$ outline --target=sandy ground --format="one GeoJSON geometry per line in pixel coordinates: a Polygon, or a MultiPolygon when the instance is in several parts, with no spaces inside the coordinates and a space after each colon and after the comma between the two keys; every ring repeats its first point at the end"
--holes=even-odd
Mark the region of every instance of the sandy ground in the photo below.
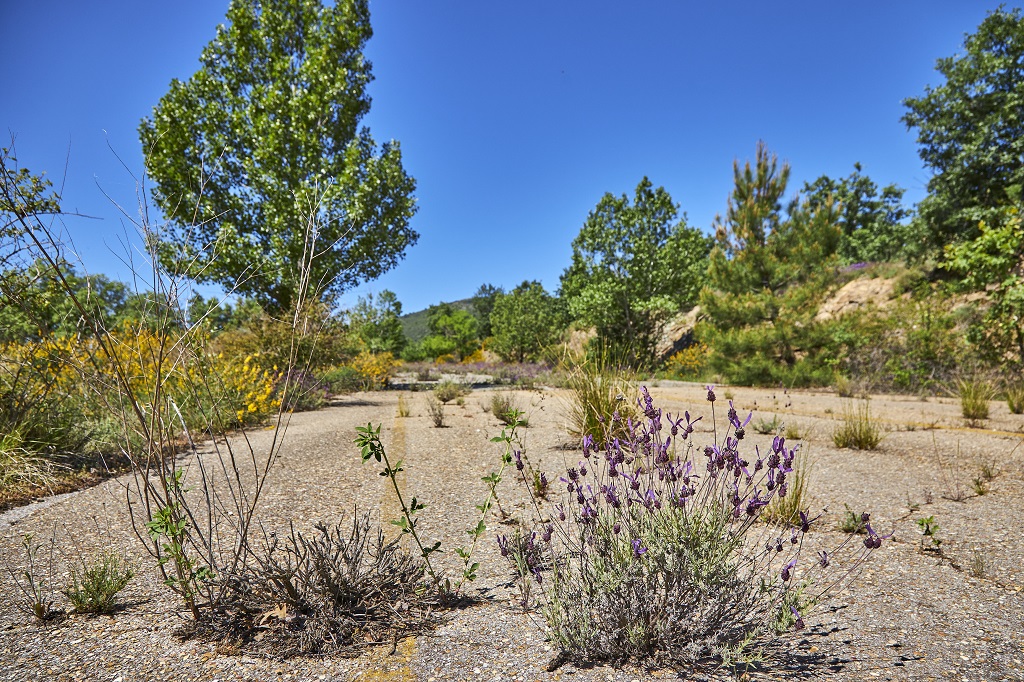
{"type": "MultiPolygon", "coordinates": [[[[810,491],[813,507],[829,510],[817,532],[842,538],[837,528],[845,506],[872,513],[874,526],[895,533],[854,582],[808,618],[808,629],[787,638],[788,660],[755,673],[750,679],[823,678],[845,680],[1024,680],[1024,553],[1021,517],[1024,506],[1024,416],[1010,414],[1004,403],[991,403],[991,418],[975,429],[965,425],[954,400],[873,395],[869,407],[887,432],[878,451],[835,449],[831,436],[845,402],[831,393],[719,387],[719,420],[730,396],[741,411],[755,410],[754,421],[777,419],[798,432],[813,466],[810,491]],[[921,551],[917,519],[932,515],[940,526],[943,555],[921,551]],[[985,466],[996,473],[985,495],[975,494],[972,483],[985,466]]],[[[718,679],[722,672],[564,666],[549,674],[544,667],[554,654],[536,616],[515,607],[516,594],[492,538],[503,529],[494,520],[479,549],[480,577],[470,588],[477,604],[445,615],[438,629],[382,647],[370,648],[359,658],[325,657],[281,660],[238,653],[201,641],[180,641],[173,635],[185,618],[172,594],[162,586],[126,519],[122,479],[0,515],[0,563],[16,573],[24,566],[21,537],[57,538],[56,581],[67,571],[68,562],[101,548],[117,548],[131,555],[140,574],[124,592],[125,607],[112,617],[73,616],[58,624],[38,626],[11,605],[19,597],[10,579],[2,581],[0,595],[8,606],[0,616],[0,680],[274,680],[563,680],[718,679]]],[[[483,408],[494,389],[473,391],[462,406],[447,406],[449,428],[433,428],[422,393],[404,393],[413,415],[397,417],[397,391],[348,396],[320,412],[294,415],[260,511],[268,529],[348,518],[353,508],[380,509],[385,520],[394,515],[395,506],[375,468],[361,463],[353,441],[355,426],[383,422],[382,436],[390,454],[407,462],[401,485],[428,503],[421,522],[424,535],[445,540],[463,537],[486,490],[479,478],[496,467],[501,450],[489,440],[501,427],[483,408]]],[[[534,463],[555,478],[580,455],[566,448],[561,394],[550,390],[516,393],[529,418],[525,444],[534,463]]],[[[702,386],[657,381],[650,388],[661,408],[708,414],[702,386]]],[[[506,481],[501,501],[512,514],[526,514],[525,498],[506,481]]],[[[248,435],[256,452],[265,452],[274,435],[265,429],[248,435]]],[[[706,431],[695,434],[700,444],[711,437],[706,431]]]]}

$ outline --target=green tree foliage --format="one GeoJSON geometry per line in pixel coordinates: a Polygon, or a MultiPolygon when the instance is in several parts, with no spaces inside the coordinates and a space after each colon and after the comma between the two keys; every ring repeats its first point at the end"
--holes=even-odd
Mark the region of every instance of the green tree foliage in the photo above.
{"type": "Polygon", "coordinates": [[[490,284],[482,284],[474,296],[471,300],[471,304],[474,315],[477,318],[479,326],[479,336],[484,339],[488,338],[493,334],[490,317],[496,301],[498,297],[504,294],[504,289],[490,284]]]}
{"type": "Polygon", "coordinates": [[[479,347],[478,330],[478,322],[470,312],[447,303],[442,303],[428,308],[428,325],[431,335],[425,338],[421,345],[427,357],[435,358],[452,353],[456,354],[460,360],[473,352],[479,347]]]}
{"type": "Polygon", "coordinates": [[[353,330],[369,352],[374,353],[389,352],[396,356],[400,355],[407,342],[400,319],[402,312],[402,305],[391,290],[383,290],[377,297],[372,294],[359,298],[357,304],[350,312],[349,318],[353,330]]]}
{"type": "Polygon", "coordinates": [[[392,141],[379,148],[360,121],[371,107],[366,88],[372,79],[371,66],[362,53],[371,31],[367,0],[342,0],[327,8],[318,0],[233,0],[214,40],[203,50],[200,69],[186,83],[176,80],[139,129],[148,173],[155,179],[154,200],[172,224],[163,236],[162,261],[171,271],[179,271],[183,262],[196,280],[214,282],[257,300],[272,315],[292,308],[303,293],[327,301],[357,283],[375,278],[393,267],[419,236],[408,225],[414,210],[414,181],[403,170],[399,144],[392,141]]]}
{"type": "Polygon", "coordinates": [[[561,276],[561,294],[573,319],[596,328],[600,340],[612,355],[637,365],[649,366],[655,361],[656,345],[666,320],[695,303],[706,271],[709,242],[698,230],[688,227],[667,191],[661,187],[655,188],[645,176],[636,188],[632,203],[627,195],[616,197],[607,192],[590,214],[573,243],[572,265],[561,276]]]}
{"type": "Polygon", "coordinates": [[[837,213],[830,202],[816,208],[795,198],[784,211],[782,204],[791,170],[759,142],[755,165],[734,163],[735,186],[730,197],[725,219],[716,219],[715,246],[710,256],[709,281],[700,298],[705,321],[701,332],[713,350],[709,365],[735,383],[762,384],[784,381],[788,383],[810,383],[828,381],[831,373],[826,364],[827,331],[812,320],[833,269],[840,238],[837,213]]]}
{"type": "Polygon", "coordinates": [[[972,241],[948,245],[945,252],[945,268],[963,276],[963,284],[968,288],[986,291],[991,302],[981,323],[971,330],[971,341],[981,349],[989,362],[1005,367],[1013,366],[1018,374],[1024,369],[1024,230],[1019,207],[1005,207],[1000,215],[992,214],[993,222],[980,222],[978,237],[972,241]]]}
{"type": "Polygon", "coordinates": [[[838,249],[840,260],[845,263],[909,261],[924,251],[920,236],[914,234],[914,225],[908,222],[911,212],[901,204],[905,190],[894,184],[879,189],[876,183],[862,173],[861,164],[854,163],[854,172],[845,178],[834,179],[822,174],[814,183],[804,183],[803,192],[812,211],[825,207],[830,201],[835,203],[839,210],[838,224],[842,234],[838,249]]]}
{"type": "MultiPolygon", "coordinates": [[[[0,342],[21,342],[53,336],[73,335],[82,330],[81,313],[64,291],[63,285],[55,281],[48,263],[36,262],[25,268],[15,268],[0,274],[0,297],[0,342]]],[[[66,281],[81,302],[94,312],[96,319],[107,328],[113,328],[125,319],[144,320],[151,317],[151,297],[131,292],[127,285],[102,275],[82,275],[69,264],[63,262],[59,264],[66,281]]]]}
{"type": "Polygon", "coordinates": [[[498,295],[490,317],[494,340],[490,347],[506,361],[522,362],[536,359],[543,350],[556,342],[565,325],[564,315],[559,299],[547,293],[539,281],[525,281],[510,293],[498,295]]]}
{"type": "Polygon", "coordinates": [[[924,95],[904,100],[907,112],[902,119],[909,128],[917,128],[920,158],[934,173],[928,184],[929,194],[917,207],[934,244],[939,247],[956,241],[973,239],[979,235],[979,221],[986,220],[991,224],[996,214],[1009,203],[1012,189],[1024,186],[1024,19],[1019,8],[1008,12],[998,8],[988,15],[975,32],[965,37],[963,54],[938,60],[936,68],[946,80],[941,86],[926,88],[924,95]]]}

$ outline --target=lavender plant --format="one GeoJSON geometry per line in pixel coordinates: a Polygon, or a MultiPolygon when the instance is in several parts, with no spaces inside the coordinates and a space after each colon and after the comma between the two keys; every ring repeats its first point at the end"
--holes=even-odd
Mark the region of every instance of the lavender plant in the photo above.
{"type": "MultiPolygon", "coordinates": [[[[778,435],[767,451],[740,452],[751,416],[742,421],[730,403],[727,428],[702,448],[691,438],[700,417],[663,413],[642,388],[636,420],[614,413],[599,447],[593,433],[583,435],[583,459],[560,479],[564,492],[549,521],[538,520],[529,531],[534,542],[499,537],[499,548],[515,572],[539,586],[540,607],[552,637],[568,659],[621,661],[634,658],[681,664],[769,654],[782,631],[803,628],[805,611],[850,576],[885,539],[865,523],[866,537],[848,536],[836,547],[806,556],[821,544],[805,550],[807,534],[820,518],[801,509],[795,523],[783,528],[758,522],[765,507],[789,494],[797,451],[778,435]]],[[[707,392],[714,422],[715,392],[709,385],[707,392]]]]}

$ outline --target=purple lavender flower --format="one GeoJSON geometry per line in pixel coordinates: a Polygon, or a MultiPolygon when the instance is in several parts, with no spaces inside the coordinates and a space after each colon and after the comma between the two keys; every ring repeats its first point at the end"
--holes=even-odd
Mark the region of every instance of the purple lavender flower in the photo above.
{"type": "Polygon", "coordinates": [[[714,385],[706,385],[707,395],[707,401],[713,404],[716,400],[716,396],[714,392],[714,385]]]}
{"type": "Polygon", "coordinates": [[[648,548],[644,547],[640,539],[634,539],[631,544],[633,549],[634,557],[638,559],[644,554],[648,552],[648,548]]]}
{"type": "Polygon", "coordinates": [[[515,465],[518,470],[523,472],[525,465],[522,459],[522,452],[518,450],[513,450],[513,456],[515,460],[515,465]]]}
{"type": "Polygon", "coordinates": [[[829,565],[829,557],[826,551],[821,551],[817,554],[819,558],[818,563],[822,568],[827,568],[829,565]]]}
{"type": "Polygon", "coordinates": [[[795,619],[794,625],[794,629],[798,631],[803,629],[806,626],[799,612],[795,607],[791,605],[790,609],[795,619]]]}
{"type": "Polygon", "coordinates": [[[781,572],[781,578],[784,582],[788,582],[792,576],[792,572],[796,565],[798,559],[794,559],[792,560],[784,566],[781,572]]]}
{"type": "Polygon", "coordinates": [[[497,542],[501,556],[507,557],[509,553],[509,541],[508,537],[504,535],[497,536],[497,542]]]}

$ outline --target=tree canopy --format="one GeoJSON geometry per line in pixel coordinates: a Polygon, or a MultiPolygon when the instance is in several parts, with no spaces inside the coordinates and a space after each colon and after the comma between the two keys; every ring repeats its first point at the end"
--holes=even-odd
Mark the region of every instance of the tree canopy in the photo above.
{"type": "Polygon", "coordinates": [[[908,128],[917,128],[920,158],[934,173],[928,184],[929,195],[921,202],[918,209],[936,247],[956,241],[974,239],[979,233],[979,220],[996,220],[1002,207],[1009,204],[1011,188],[1024,186],[1024,17],[1019,9],[1008,11],[997,9],[989,14],[974,33],[965,36],[964,53],[938,60],[936,68],[946,80],[942,85],[927,88],[922,96],[904,100],[907,111],[903,118],[908,128]]]}
{"type": "Polygon", "coordinates": [[[605,194],[588,217],[572,245],[572,262],[561,278],[561,294],[573,319],[596,328],[599,338],[617,358],[645,366],[654,362],[656,345],[665,322],[674,314],[695,304],[706,271],[709,243],[699,230],[688,227],[664,187],[655,188],[645,176],[636,188],[632,202],[627,195],[605,194]]]}
{"type": "Polygon", "coordinates": [[[374,279],[394,266],[419,236],[408,225],[415,210],[414,181],[404,171],[398,142],[377,146],[368,129],[359,125],[371,105],[366,89],[373,76],[362,51],[372,34],[367,0],[342,0],[327,8],[318,0],[231,0],[227,20],[201,54],[201,67],[187,82],[176,80],[139,129],[149,175],[155,180],[152,196],[171,225],[162,236],[161,261],[176,273],[183,267],[196,281],[217,283],[254,299],[271,311],[289,310],[303,295],[328,300],[359,282],[374,279]]]}
{"type": "Polygon", "coordinates": [[[383,290],[379,295],[369,294],[358,299],[357,303],[350,312],[350,321],[353,329],[367,350],[372,353],[389,352],[396,356],[400,354],[407,342],[401,323],[402,304],[391,290],[383,290]]]}
{"type": "Polygon", "coordinates": [[[831,201],[839,208],[838,223],[841,233],[838,249],[840,260],[845,263],[906,261],[921,254],[925,246],[908,220],[912,212],[901,204],[905,189],[893,184],[880,188],[863,172],[860,163],[854,163],[854,172],[847,177],[835,179],[823,174],[812,183],[804,182],[803,193],[812,211],[824,207],[831,201]]]}
{"type": "Polygon", "coordinates": [[[494,338],[491,348],[507,361],[522,362],[536,359],[543,350],[556,342],[564,326],[564,316],[558,299],[547,293],[539,281],[525,281],[508,294],[500,294],[495,301],[490,317],[494,338]]]}

